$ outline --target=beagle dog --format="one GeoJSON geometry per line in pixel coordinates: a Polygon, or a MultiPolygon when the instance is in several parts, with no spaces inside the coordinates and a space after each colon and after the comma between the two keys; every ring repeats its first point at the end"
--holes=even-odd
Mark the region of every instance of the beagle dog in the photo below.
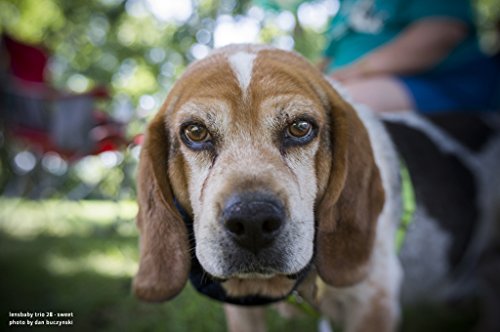
{"type": "Polygon", "coordinates": [[[297,54],[264,46],[238,45],[223,48],[192,64],[174,86],[148,128],[139,163],[137,182],[139,209],[137,223],[140,233],[140,265],[132,286],[135,295],[141,299],[155,302],[169,300],[181,291],[189,278],[200,292],[224,302],[230,331],[257,331],[265,328],[256,318],[259,309],[247,309],[244,305],[260,305],[283,300],[292,293],[298,294],[324,315],[344,326],[344,331],[394,331],[400,316],[400,303],[445,292],[457,273],[466,274],[471,270],[495,216],[493,200],[500,197],[498,192],[484,190],[477,201],[475,194],[482,188],[500,188],[498,173],[500,162],[500,138],[493,122],[477,119],[480,133],[490,130],[474,151],[460,141],[460,137],[415,114],[391,116],[383,121],[362,107],[356,108],[313,66],[297,54]],[[396,249],[395,238],[403,211],[400,170],[401,159],[405,161],[413,181],[417,207],[400,252],[396,249]]]}

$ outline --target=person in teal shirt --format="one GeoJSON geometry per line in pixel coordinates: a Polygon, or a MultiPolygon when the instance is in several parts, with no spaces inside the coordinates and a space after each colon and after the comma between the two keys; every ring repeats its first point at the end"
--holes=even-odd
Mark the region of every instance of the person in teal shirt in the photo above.
{"type": "Polygon", "coordinates": [[[489,110],[493,108],[492,101],[499,90],[500,65],[493,59],[488,57],[480,50],[474,22],[473,13],[469,0],[340,0],[339,11],[332,21],[328,31],[328,45],[324,52],[324,59],[321,66],[325,73],[342,82],[354,100],[368,105],[377,112],[416,110],[423,113],[450,111],[489,110]]]}

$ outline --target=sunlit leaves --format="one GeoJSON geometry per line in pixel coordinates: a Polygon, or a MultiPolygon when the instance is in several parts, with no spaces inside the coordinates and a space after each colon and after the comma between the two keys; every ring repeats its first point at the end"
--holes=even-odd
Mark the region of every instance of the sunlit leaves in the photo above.
{"type": "Polygon", "coordinates": [[[61,29],[65,23],[64,14],[56,2],[51,0],[21,0],[19,1],[4,1],[0,3],[0,18],[4,26],[8,29],[10,33],[23,40],[33,43],[42,43],[44,38],[44,32],[47,30],[54,30],[61,29]]]}

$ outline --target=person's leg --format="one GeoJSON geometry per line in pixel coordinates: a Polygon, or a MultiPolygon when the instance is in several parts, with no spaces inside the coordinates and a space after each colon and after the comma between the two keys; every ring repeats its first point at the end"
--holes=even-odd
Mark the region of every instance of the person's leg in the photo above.
{"type": "Polygon", "coordinates": [[[355,102],[367,105],[376,112],[400,112],[415,111],[416,108],[410,94],[402,83],[396,78],[389,76],[375,76],[370,78],[342,83],[353,100],[355,102]]]}

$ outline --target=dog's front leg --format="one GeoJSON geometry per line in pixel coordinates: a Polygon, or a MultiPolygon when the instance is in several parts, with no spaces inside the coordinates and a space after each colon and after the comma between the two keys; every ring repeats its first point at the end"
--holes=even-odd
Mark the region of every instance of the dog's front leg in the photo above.
{"type": "Polygon", "coordinates": [[[335,323],[341,325],[344,332],[370,332],[374,331],[381,332],[396,332],[399,315],[399,308],[395,297],[390,295],[383,290],[378,289],[363,289],[365,285],[358,285],[350,288],[329,288],[325,293],[325,295],[320,304],[321,312],[335,323]]]}
{"type": "Polygon", "coordinates": [[[323,314],[342,326],[344,332],[393,332],[397,330],[400,315],[399,296],[402,277],[402,271],[396,255],[386,255],[383,260],[378,259],[372,270],[365,280],[351,287],[337,288],[328,286],[320,293],[318,306],[323,314]]]}
{"type": "Polygon", "coordinates": [[[350,306],[346,306],[345,318],[347,318],[344,325],[345,331],[356,332],[366,332],[377,331],[392,332],[397,330],[397,326],[399,315],[399,309],[395,301],[387,297],[387,294],[381,293],[375,293],[372,297],[365,300],[358,299],[357,301],[350,306]],[[360,300],[364,302],[360,304],[360,300]]]}
{"type": "Polygon", "coordinates": [[[265,315],[265,307],[243,307],[235,305],[226,304],[224,307],[228,329],[228,331],[233,332],[266,332],[265,315]]]}

